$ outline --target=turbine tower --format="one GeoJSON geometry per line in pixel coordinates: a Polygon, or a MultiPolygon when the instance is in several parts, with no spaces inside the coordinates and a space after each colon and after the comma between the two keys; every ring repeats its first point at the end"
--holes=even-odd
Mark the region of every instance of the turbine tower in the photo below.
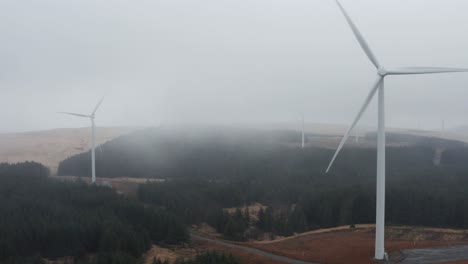
{"type": "Polygon", "coordinates": [[[441,130],[441,135],[444,136],[445,134],[445,119],[442,119],[441,130]]]}
{"type": "Polygon", "coordinates": [[[92,183],[95,183],[96,179],[95,164],[95,124],[94,120],[95,118],[95,114],[104,99],[104,97],[101,98],[101,99],[95,107],[90,115],[82,114],[67,112],[59,112],[59,113],[76,116],[82,117],[89,118],[91,122],[92,134],[92,143],[91,154],[92,174],[92,183]]]}
{"type": "Polygon", "coordinates": [[[364,113],[375,94],[378,90],[378,125],[377,148],[377,165],[376,220],[375,249],[375,259],[380,260],[384,259],[385,255],[384,246],[384,235],[385,195],[385,112],[384,80],[387,75],[402,75],[425,74],[460,72],[468,72],[468,69],[450,68],[420,67],[410,67],[387,69],[379,62],[361,33],[338,0],[335,0],[338,6],[348,23],[356,38],[364,52],[375,67],[377,71],[377,77],[372,85],[369,93],[366,98],[357,115],[343,137],[326,171],[328,173],[333,163],[356,124],[364,113]]]}
{"type": "Polygon", "coordinates": [[[302,142],[301,147],[304,148],[305,146],[305,142],[304,127],[304,114],[302,114],[302,128],[301,132],[302,136],[302,142]]]}

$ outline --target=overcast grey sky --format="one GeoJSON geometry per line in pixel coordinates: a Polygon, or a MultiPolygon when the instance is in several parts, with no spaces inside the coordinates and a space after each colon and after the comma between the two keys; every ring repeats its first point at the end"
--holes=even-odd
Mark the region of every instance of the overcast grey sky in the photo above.
{"type": "MultiPolygon", "coordinates": [[[[4,132],[87,126],[88,120],[58,115],[57,111],[88,113],[106,91],[107,97],[98,113],[97,124],[104,126],[134,125],[147,126],[163,123],[212,123],[293,122],[300,119],[300,112],[304,110],[307,122],[337,123],[348,124],[356,113],[374,79],[374,68],[361,50],[334,1],[330,0],[164,0],[0,0],[0,121],[0,132],[4,132]]],[[[399,66],[423,66],[468,67],[468,0],[341,0],[343,4],[368,41],[381,62],[388,67],[399,66]]],[[[444,117],[447,127],[468,124],[468,74],[445,74],[447,75],[388,77],[386,84],[388,126],[397,127],[416,127],[419,121],[424,128],[438,128],[444,117]]],[[[361,125],[375,125],[375,107],[371,106],[361,125]]]]}

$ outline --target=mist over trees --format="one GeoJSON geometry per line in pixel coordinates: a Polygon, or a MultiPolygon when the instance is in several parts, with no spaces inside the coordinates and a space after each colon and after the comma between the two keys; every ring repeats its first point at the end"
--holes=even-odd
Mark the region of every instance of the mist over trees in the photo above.
{"type": "MultiPolygon", "coordinates": [[[[228,239],[240,240],[254,238],[264,232],[282,236],[313,229],[360,223],[375,223],[375,173],[376,153],[375,146],[355,147],[349,146],[344,148],[330,173],[323,173],[335,150],[310,147],[299,149],[300,133],[291,131],[237,130],[174,131],[154,130],[149,129],[125,136],[103,145],[104,154],[98,156],[98,170],[100,177],[154,177],[167,179],[165,183],[149,183],[140,186],[139,200],[172,212],[187,224],[209,223],[228,239]],[[223,208],[240,207],[258,202],[268,206],[253,217],[242,212],[238,213],[227,213],[223,208]]],[[[387,158],[387,198],[386,218],[388,224],[403,225],[424,225],[442,227],[468,228],[468,194],[464,187],[468,185],[468,161],[468,148],[464,143],[434,138],[389,133],[388,137],[387,158]],[[435,163],[436,152],[442,150],[439,163],[435,163]]],[[[59,174],[88,175],[86,171],[89,166],[89,155],[85,153],[70,158],[61,163],[59,174]]],[[[373,142],[376,134],[367,134],[367,142],[373,142]]]]}
{"type": "MultiPolygon", "coordinates": [[[[96,170],[100,177],[119,177],[166,178],[187,177],[187,171],[191,172],[190,177],[210,177],[215,174],[220,174],[215,178],[237,177],[247,170],[258,173],[265,172],[262,159],[267,158],[270,153],[278,153],[279,147],[288,142],[293,143],[298,134],[285,131],[265,134],[264,130],[247,130],[241,129],[233,131],[227,129],[219,128],[212,131],[205,129],[184,130],[176,129],[145,129],[116,139],[102,145],[103,152],[97,151],[96,162],[96,170]]],[[[90,171],[90,151],[70,157],[61,162],[58,169],[58,175],[88,176],[90,171]]]]}
{"type": "MultiPolygon", "coordinates": [[[[300,133],[284,131],[268,132],[256,130],[177,131],[179,132],[148,129],[121,137],[104,145],[102,153],[98,155],[98,177],[149,177],[164,178],[165,182],[148,182],[139,186],[137,197],[133,199],[124,197],[107,187],[91,186],[81,182],[71,183],[48,178],[49,170],[40,164],[29,162],[17,164],[0,164],[0,211],[9,217],[0,218],[0,263],[41,263],[41,259],[73,256],[78,263],[86,264],[117,263],[140,263],[142,254],[153,244],[179,244],[187,241],[189,237],[186,227],[193,224],[209,223],[227,240],[246,240],[278,235],[285,236],[314,229],[363,223],[374,223],[375,219],[375,150],[373,146],[344,148],[330,174],[323,173],[334,150],[311,147],[299,149],[300,133]],[[260,202],[263,206],[254,214],[244,207],[260,202]]],[[[388,225],[423,225],[437,227],[468,228],[468,164],[468,149],[464,143],[415,136],[388,134],[390,145],[387,149],[387,165],[386,220],[388,225]],[[441,152],[440,162],[435,162],[436,152],[441,152]]],[[[60,165],[59,174],[89,176],[89,152],[65,159],[60,165]]],[[[226,258],[224,255],[211,254],[207,259],[226,258]]]]}
{"type": "MultiPolygon", "coordinates": [[[[300,131],[274,131],[250,129],[233,129],[216,127],[201,129],[145,129],[113,140],[102,145],[102,152],[97,150],[97,174],[103,178],[126,177],[151,178],[243,179],[251,180],[259,178],[316,177],[323,174],[335,149],[309,147],[304,149],[298,148],[301,137],[300,131]]],[[[435,148],[440,146],[453,148],[463,146],[460,142],[417,136],[394,134],[387,134],[387,141],[398,147],[389,147],[387,153],[388,169],[393,170],[408,169],[412,163],[418,166],[432,167],[435,148]]],[[[373,178],[375,162],[375,149],[370,145],[360,148],[345,147],[330,174],[340,177],[353,178],[373,178]]],[[[58,175],[88,176],[90,172],[90,151],[67,158],[61,162],[58,169],[58,175]]],[[[367,141],[373,142],[375,134],[367,134],[367,141]]],[[[320,135],[307,134],[316,137],[320,135]]]]}

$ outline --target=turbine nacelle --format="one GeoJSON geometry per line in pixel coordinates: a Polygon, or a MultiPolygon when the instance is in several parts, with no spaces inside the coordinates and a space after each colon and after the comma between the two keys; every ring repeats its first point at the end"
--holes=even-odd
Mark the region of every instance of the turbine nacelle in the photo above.
{"type": "Polygon", "coordinates": [[[91,114],[83,114],[67,112],[57,112],[59,113],[71,115],[76,116],[82,117],[89,118],[92,120],[96,119],[95,118],[95,115],[103,100],[104,100],[104,95],[98,103],[93,110],[91,114]]]}
{"type": "Polygon", "coordinates": [[[388,73],[386,69],[382,66],[380,67],[379,67],[377,71],[378,71],[378,74],[382,77],[386,77],[384,76],[388,75],[388,73]]]}

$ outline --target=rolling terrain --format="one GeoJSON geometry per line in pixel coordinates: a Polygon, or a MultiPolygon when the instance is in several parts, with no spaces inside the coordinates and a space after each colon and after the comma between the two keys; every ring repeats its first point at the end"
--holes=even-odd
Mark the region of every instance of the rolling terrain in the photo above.
{"type": "MultiPolygon", "coordinates": [[[[272,255],[290,257],[284,260],[294,264],[296,260],[315,263],[371,263],[374,233],[372,225],[359,225],[355,228],[349,228],[357,223],[373,223],[375,216],[375,135],[372,131],[360,134],[358,141],[350,140],[337,161],[335,169],[329,174],[324,174],[324,169],[340,139],[340,135],[306,132],[306,148],[300,149],[300,132],[292,130],[274,130],[224,127],[184,128],[165,127],[131,131],[101,144],[103,152],[97,151],[97,167],[98,185],[111,186],[129,199],[171,214],[187,227],[203,225],[211,226],[216,240],[195,239],[187,244],[168,245],[154,244],[145,255],[147,262],[151,263],[151,256],[190,257],[211,249],[234,254],[245,263],[281,263],[281,259],[272,255]],[[257,249],[265,253],[234,246],[230,244],[257,249]]],[[[388,141],[387,156],[388,166],[387,213],[387,249],[394,259],[399,260],[402,249],[421,248],[466,244],[468,237],[464,230],[468,228],[466,192],[468,165],[464,162],[468,157],[468,144],[456,140],[406,133],[389,132],[387,136],[388,141]],[[461,230],[448,230],[444,228],[455,228],[461,230]]],[[[89,181],[90,158],[88,149],[79,149],[80,153],[66,158],[58,165],[58,175],[51,178],[61,181],[67,186],[68,182],[89,181]]],[[[56,149],[63,146],[51,145],[56,149]]]]}
{"type": "MultiPolygon", "coordinates": [[[[60,162],[69,157],[88,151],[90,147],[90,128],[64,128],[44,131],[38,131],[15,133],[8,133],[0,134],[0,162],[6,162],[13,163],[27,161],[34,161],[42,163],[51,169],[52,174],[56,173],[60,162]]],[[[346,126],[339,125],[317,124],[305,124],[305,130],[307,134],[307,147],[336,148],[342,135],[346,131],[346,126]]],[[[389,129],[390,132],[400,133],[418,136],[431,137],[464,142],[468,142],[468,136],[464,136],[465,130],[461,128],[446,132],[400,129],[389,129]]],[[[118,137],[138,130],[140,128],[120,127],[99,127],[97,130],[97,145],[103,144],[118,137]]],[[[297,131],[301,128],[295,124],[279,123],[259,126],[250,128],[253,130],[266,131],[297,131]]],[[[368,147],[373,145],[373,141],[365,141],[365,135],[373,130],[364,126],[357,129],[358,139],[360,143],[356,143],[353,136],[347,143],[348,146],[362,147],[368,147]]],[[[189,135],[191,130],[195,129],[190,127],[180,128],[186,130],[189,135]]],[[[294,142],[293,145],[299,144],[299,142],[294,142]]]]}
{"type": "MultiPolygon", "coordinates": [[[[67,128],[63,129],[58,129],[43,131],[16,133],[0,134],[0,162],[14,163],[28,161],[35,161],[43,164],[51,169],[51,173],[55,174],[57,170],[59,162],[66,158],[86,151],[90,148],[91,132],[90,128],[67,128]]],[[[97,128],[96,137],[97,144],[101,144],[117,137],[128,133],[135,130],[135,128],[117,127],[109,127],[105,128],[97,128]]]]}

